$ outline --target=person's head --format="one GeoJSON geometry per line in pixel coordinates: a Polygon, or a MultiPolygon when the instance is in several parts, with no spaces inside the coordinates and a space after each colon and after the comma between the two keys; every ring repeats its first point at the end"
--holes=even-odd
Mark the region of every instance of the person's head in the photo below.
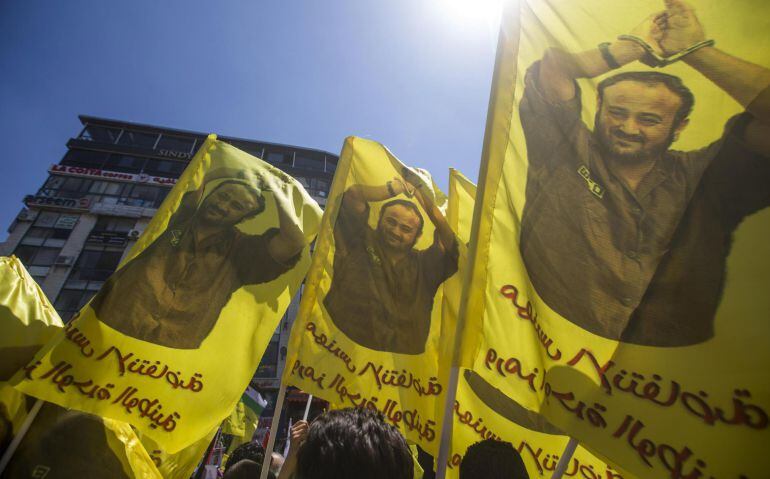
{"type": "Polygon", "coordinates": [[[460,464],[459,479],[529,479],[528,473],[521,457],[511,443],[487,439],[469,446],[460,464]]]}
{"type": "Polygon", "coordinates": [[[246,219],[261,213],[265,208],[265,199],[261,191],[245,182],[237,180],[227,180],[218,184],[204,199],[200,207],[200,220],[206,223],[227,226],[234,225],[246,219]]]}
{"type": "MultiPolygon", "coordinates": [[[[261,472],[261,464],[249,459],[242,459],[226,470],[223,476],[223,479],[259,479],[261,472]]],[[[268,479],[275,479],[276,475],[272,472],[268,472],[268,479]]]]}
{"type": "Polygon", "coordinates": [[[641,162],[654,159],[666,151],[686,126],[694,104],[694,96],[678,77],[658,72],[625,72],[604,79],[598,84],[597,109],[594,132],[602,148],[615,160],[625,162],[641,162]]]}
{"type": "Polygon", "coordinates": [[[393,251],[404,252],[412,249],[422,233],[424,221],[423,217],[416,205],[403,199],[396,199],[385,203],[380,210],[380,214],[377,227],[377,233],[382,246],[393,251]]]}
{"type": "Polygon", "coordinates": [[[242,444],[235,448],[228,458],[225,468],[225,473],[233,466],[243,460],[249,460],[255,462],[261,467],[265,456],[265,451],[261,444],[250,442],[242,444]]]}
{"type": "Polygon", "coordinates": [[[283,455],[277,452],[273,452],[271,455],[270,471],[277,475],[280,471],[285,461],[285,459],[283,455]]]}
{"type": "Polygon", "coordinates": [[[367,408],[351,408],[329,411],[318,417],[310,426],[307,437],[298,450],[295,479],[413,479],[413,460],[405,439],[395,427],[386,423],[381,413],[367,408]]]}

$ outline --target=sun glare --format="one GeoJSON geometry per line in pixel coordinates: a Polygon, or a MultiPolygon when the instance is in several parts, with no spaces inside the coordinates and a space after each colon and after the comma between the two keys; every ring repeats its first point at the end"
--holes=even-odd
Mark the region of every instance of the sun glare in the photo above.
{"type": "Polygon", "coordinates": [[[495,32],[499,26],[503,0],[438,0],[439,5],[447,17],[456,22],[460,22],[466,25],[470,23],[477,24],[484,23],[495,32]]]}

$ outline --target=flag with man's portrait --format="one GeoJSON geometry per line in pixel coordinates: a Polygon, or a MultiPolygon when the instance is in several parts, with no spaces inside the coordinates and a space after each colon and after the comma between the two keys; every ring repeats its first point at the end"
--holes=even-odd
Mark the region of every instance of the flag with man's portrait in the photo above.
{"type": "Polygon", "coordinates": [[[463,317],[482,338],[466,337],[474,374],[467,386],[488,409],[508,413],[537,432],[547,432],[549,424],[574,438],[591,451],[639,477],[764,477],[769,464],[763,449],[770,439],[769,324],[770,249],[767,240],[770,229],[770,90],[770,15],[765,2],[646,0],[634,3],[609,1],[521,0],[509,3],[503,16],[483,153],[467,303],[463,317]]]}
{"type": "Polygon", "coordinates": [[[370,140],[349,136],[343,147],[296,320],[293,326],[283,381],[330,402],[333,407],[375,407],[410,440],[429,452],[436,453],[440,435],[441,412],[446,391],[446,379],[451,358],[443,341],[452,341],[452,334],[443,322],[440,293],[446,282],[457,276],[459,249],[456,238],[445,218],[446,197],[434,184],[427,172],[406,167],[385,146],[370,140]]]}
{"type": "Polygon", "coordinates": [[[210,135],[126,258],[87,306],[12,379],[17,389],[37,398],[131,424],[171,455],[209,433],[237,404],[292,297],[297,293],[310,261],[310,248],[320,221],[321,209],[298,182],[280,170],[210,135]]]}
{"type": "MultiPolygon", "coordinates": [[[[488,406],[474,392],[471,386],[479,383],[478,375],[469,369],[461,368],[452,413],[453,421],[452,426],[451,449],[448,455],[447,478],[459,478],[460,465],[469,447],[481,441],[489,439],[508,442],[519,452],[530,478],[550,478],[570,438],[551,424],[534,431],[531,424],[545,425],[545,421],[533,412],[525,416],[530,422],[523,422],[514,410],[505,407],[497,408],[488,406]]],[[[447,216],[450,225],[456,233],[461,245],[469,244],[477,187],[458,170],[450,169],[447,216]]],[[[599,477],[632,479],[630,475],[598,458],[579,445],[565,469],[565,477],[580,477],[580,473],[588,476],[590,470],[599,477]]],[[[461,295],[459,290],[452,290],[449,281],[444,289],[443,315],[454,316],[444,321],[450,324],[456,324],[460,306],[461,295]]],[[[461,248],[459,271],[461,276],[466,270],[467,252],[461,248]]],[[[496,397],[500,398],[503,394],[496,391],[496,397]]]]}

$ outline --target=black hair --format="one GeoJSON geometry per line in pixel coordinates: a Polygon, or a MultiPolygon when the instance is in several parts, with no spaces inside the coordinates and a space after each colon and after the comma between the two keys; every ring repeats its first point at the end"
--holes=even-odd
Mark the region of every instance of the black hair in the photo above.
{"type": "Polygon", "coordinates": [[[413,460],[405,439],[396,427],[385,422],[382,413],[368,408],[348,408],[346,409],[328,411],[317,418],[310,426],[307,437],[298,450],[296,475],[296,479],[414,479],[413,460]]]}
{"type": "Polygon", "coordinates": [[[253,442],[248,442],[236,447],[228,458],[224,471],[227,472],[229,468],[233,466],[240,461],[245,460],[254,461],[261,466],[264,460],[265,454],[265,450],[260,444],[253,442]]]}
{"type": "Polygon", "coordinates": [[[422,233],[424,225],[424,219],[417,206],[413,203],[409,201],[402,199],[394,199],[384,204],[381,208],[379,214],[378,224],[382,219],[385,211],[390,207],[399,205],[407,208],[414,212],[418,218],[419,222],[417,233],[418,238],[422,233]]]}
{"type": "MultiPolygon", "coordinates": [[[[223,476],[223,479],[252,479],[259,478],[261,473],[262,464],[249,459],[243,459],[233,464],[232,467],[226,470],[223,476]]],[[[275,479],[276,477],[273,472],[268,472],[268,479],[275,479]]]]}
{"type": "Polygon", "coordinates": [[[632,81],[644,83],[649,85],[658,84],[662,84],[679,97],[682,102],[675,116],[673,126],[676,127],[689,116],[692,111],[695,101],[694,96],[690,89],[686,87],[679,77],[659,72],[651,71],[636,71],[634,72],[623,72],[603,79],[597,86],[598,100],[602,103],[604,90],[608,87],[623,81],[632,81]]]}
{"type": "Polygon", "coordinates": [[[266,207],[266,201],[264,195],[254,187],[248,183],[242,180],[233,179],[229,179],[221,182],[215,186],[207,196],[207,197],[226,184],[236,184],[244,187],[253,195],[257,205],[255,209],[242,217],[239,222],[240,222],[253,217],[263,212],[266,207]]]}
{"type": "Polygon", "coordinates": [[[460,465],[459,479],[526,479],[530,478],[520,455],[511,443],[489,439],[478,442],[468,447],[460,465]]]}

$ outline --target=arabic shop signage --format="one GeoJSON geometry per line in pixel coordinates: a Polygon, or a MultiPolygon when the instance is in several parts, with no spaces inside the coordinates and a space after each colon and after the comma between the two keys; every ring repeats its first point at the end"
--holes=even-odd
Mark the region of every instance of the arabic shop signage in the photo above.
{"type": "Polygon", "coordinates": [[[160,185],[173,185],[178,181],[174,178],[152,176],[144,174],[135,174],[105,170],[94,168],[60,165],[51,165],[48,172],[52,173],[94,178],[93,177],[112,180],[155,184],[160,185]]]}
{"type": "Polygon", "coordinates": [[[37,195],[26,195],[23,201],[28,206],[44,206],[53,207],[59,209],[87,210],[90,208],[91,202],[90,198],[85,197],[76,199],[70,198],[56,197],[37,195]]]}

